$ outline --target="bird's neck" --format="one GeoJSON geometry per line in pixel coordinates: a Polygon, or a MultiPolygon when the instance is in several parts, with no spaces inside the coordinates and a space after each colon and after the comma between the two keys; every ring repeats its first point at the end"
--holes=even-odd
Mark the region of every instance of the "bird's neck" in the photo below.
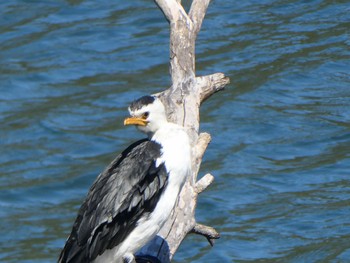
{"type": "Polygon", "coordinates": [[[180,128],[181,129],[183,128],[173,123],[168,122],[164,122],[166,123],[163,123],[159,129],[158,129],[153,133],[151,133],[148,135],[150,140],[156,141],[160,143],[162,143],[172,138],[180,128]]]}
{"type": "Polygon", "coordinates": [[[150,140],[154,140],[154,138],[155,138],[161,134],[167,133],[171,128],[173,124],[165,120],[165,121],[161,123],[157,123],[157,126],[154,126],[152,130],[147,132],[147,135],[150,140]]]}

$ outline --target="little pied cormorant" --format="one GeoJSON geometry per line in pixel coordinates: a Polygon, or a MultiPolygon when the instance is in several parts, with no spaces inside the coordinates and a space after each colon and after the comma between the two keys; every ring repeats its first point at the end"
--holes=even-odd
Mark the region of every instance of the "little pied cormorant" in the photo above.
{"type": "Polygon", "coordinates": [[[131,117],[125,119],[124,125],[134,125],[143,132],[147,134],[149,138],[135,142],[114,159],[110,165],[100,174],[91,187],[85,200],[81,206],[71,232],[61,253],[58,262],[111,262],[115,263],[130,262],[134,259],[134,254],[157,234],[169,216],[175,204],[182,186],[191,171],[191,159],[189,138],[183,127],[167,121],[165,110],[161,101],[153,96],[145,96],[131,103],[129,110],[131,117]]]}

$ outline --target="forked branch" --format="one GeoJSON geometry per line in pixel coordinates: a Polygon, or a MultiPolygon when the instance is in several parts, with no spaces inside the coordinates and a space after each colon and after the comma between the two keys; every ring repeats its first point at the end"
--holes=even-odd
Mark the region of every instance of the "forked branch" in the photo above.
{"type": "Polygon", "coordinates": [[[185,21],[189,20],[186,12],[183,8],[180,2],[182,1],[170,0],[155,0],[155,2],[161,10],[169,23],[179,20],[185,20],[185,21]]]}

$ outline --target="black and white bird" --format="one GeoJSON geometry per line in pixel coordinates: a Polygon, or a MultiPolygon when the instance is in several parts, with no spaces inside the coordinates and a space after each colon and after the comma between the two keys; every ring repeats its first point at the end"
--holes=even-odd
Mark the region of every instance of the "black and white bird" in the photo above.
{"type": "Polygon", "coordinates": [[[100,174],[91,187],[86,198],[79,211],[71,232],[61,253],[58,262],[101,262],[106,263],[111,262],[116,263],[133,261],[136,252],[155,236],[168,218],[175,204],[181,189],[187,177],[191,171],[191,154],[189,138],[183,127],[167,121],[164,105],[159,99],[153,96],[145,96],[131,103],[129,110],[131,117],[125,119],[124,125],[134,125],[148,135],[148,139],[143,139],[132,144],[113,160],[111,164],[100,174]]]}

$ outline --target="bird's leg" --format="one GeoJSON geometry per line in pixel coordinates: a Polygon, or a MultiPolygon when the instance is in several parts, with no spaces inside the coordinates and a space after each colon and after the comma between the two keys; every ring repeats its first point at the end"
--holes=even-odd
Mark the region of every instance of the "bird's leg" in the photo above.
{"type": "Polygon", "coordinates": [[[134,255],[130,253],[128,253],[124,255],[123,258],[123,263],[136,263],[136,261],[134,255]]]}

